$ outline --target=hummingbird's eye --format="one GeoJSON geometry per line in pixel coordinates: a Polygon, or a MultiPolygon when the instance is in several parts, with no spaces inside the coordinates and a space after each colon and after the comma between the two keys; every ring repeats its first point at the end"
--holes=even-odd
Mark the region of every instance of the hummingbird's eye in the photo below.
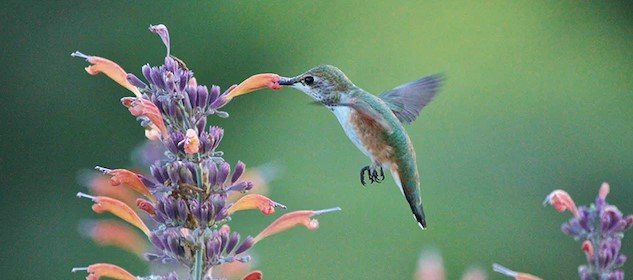
{"type": "Polygon", "coordinates": [[[308,76],[304,78],[304,81],[306,85],[312,85],[314,82],[314,78],[312,76],[308,76]]]}

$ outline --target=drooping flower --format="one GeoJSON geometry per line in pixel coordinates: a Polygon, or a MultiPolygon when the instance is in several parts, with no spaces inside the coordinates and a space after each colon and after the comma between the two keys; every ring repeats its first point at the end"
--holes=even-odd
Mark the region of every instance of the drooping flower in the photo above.
{"type": "Polygon", "coordinates": [[[124,169],[114,169],[114,170],[98,166],[95,169],[107,175],[111,175],[110,181],[112,186],[118,186],[122,184],[129,187],[133,190],[153,201],[156,200],[153,194],[151,194],[146,185],[141,180],[140,175],[128,170],[124,169]]]}
{"type": "MultiPolygon", "coordinates": [[[[122,104],[127,107],[132,115],[136,117],[146,117],[161,133],[164,138],[168,138],[169,136],[163,120],[163,116],[154,103],[143,98],[125,97],[121,99],[122,104]]],[[[150,130],[155,128],[149,127],[150,130]]]]}
{"type": "Polygon", "coordinates": [[[101,57],[86,55],[78,51],[71,53],[71,56],[83,58],[87,61],[92,64],[84,69],[91,75],[96,75],[100,73],[103,73],[122,86],[133,92],[137,97],[141,97],[141,94],[137,87],[136,87],[129,82],[127,78],[127,73],[116,63],[110,60],[101,57]]]}
{"type": "Polygon", "coordinates": [[[85,171],[80,177],[80,181],[87,186],[91,194],[95,196],[104,196],[114,198],[123,202],[128,205],[134,205],[138,194],[127,187],[113,186],[111,181],[110,176],[91,171],[85,171]]]}
{"type": "Polygon", "coordinates": [[[92,207],[94,212],[99,213],[109,212],[142,230],[145,234],[149,236],[150,231],[145,224],[136,213],[128,206],[124,203],[118,200],[112,198],[100,196],[92,196],[79,192],[76,197],[83,197],[91,199],[95,203],[92,207]]]}
{"type": "Polygon", "coordinates": [[[543,204],[549,204],[553,206],[558,212],[562,212],[568,209],[574,216],[578,216],[578,211],[576,206],[573,200],[568,193],[562,190],[555,190],[546,197],[543,204]]]}

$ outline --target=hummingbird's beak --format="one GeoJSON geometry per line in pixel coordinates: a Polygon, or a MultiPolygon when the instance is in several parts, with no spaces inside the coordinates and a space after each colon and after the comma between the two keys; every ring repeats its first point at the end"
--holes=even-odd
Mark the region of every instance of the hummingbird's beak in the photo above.
{"type": "Polygon", "coordinates": [[[281,77],[279,81],[279,85],[284,85],[291,86],[298,82],[298,79],[293,77],[294,78],[281,77]]]}

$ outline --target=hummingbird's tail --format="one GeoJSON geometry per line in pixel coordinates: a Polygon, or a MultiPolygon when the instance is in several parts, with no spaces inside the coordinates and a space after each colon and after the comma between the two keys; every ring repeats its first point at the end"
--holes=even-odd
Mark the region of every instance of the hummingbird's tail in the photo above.
{"type": "Polygon", "coordinates": [[[420,195],[419,180],[411,180],[405,176],[401,176],[400,172],[395,168],[391,168],[391,172],[394,179],[396,183],[405,197],[409,205],[414,217],[421,229],[426,229],[427,225],[420,195]]]}

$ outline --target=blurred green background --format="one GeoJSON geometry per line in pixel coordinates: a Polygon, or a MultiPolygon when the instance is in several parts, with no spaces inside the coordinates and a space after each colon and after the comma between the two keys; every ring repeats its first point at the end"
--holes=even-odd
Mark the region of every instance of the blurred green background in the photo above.
{"type": "MultiPolygon", "coordinates": [[[[432,247],[442,252],[449,279],[457,279],[467,267],[478,266],[489,271],[493,261],[549,279],[576,279],[578,265],[586,261],[578,243],[559,232],[560,224],[571,216],[541,206],[544,196],[557,187],[567,190],[581,205],[593,200],[602,181],[611,183],[610,201],[627,214],[633,213],[633,5],[629,3],[581,3],[573,1],[448,1],[444,2],[392,1],[231,1],[173,2],[79,1],[49,2],[3,1],[0,12],[3,29],[0,82],[2,149],[0,160],[2,179],[0,211],[2,217],[0,266],[3,279],[82,279],[85,274],[70,274],[71,267],[111,261],[139,275],[148,272],[145,262],[116,248],[98,247],[80,236],[76,228],[81,219],[95,217],[88,201],[76,199],[73,194],[86,189],[75,180],[79,170],[95,166],[128,167],[132,149],[144,141],[142,130],[118,100],[131,94],[104,76],[91,77],[82,69],[88,64],[69,55],[76,50],[117,60],[128,72],[139,74],[142,64],[161,65],[165,50],[158,37],[146,30],[150,24],[165,23],[171,32],[172,53],[184,60],[202,84],[219,84],[223,89],[255,73],[266,72],[295,75],[317,64],[336,64],[359,86],[375,94],[428,74],[442,72],[448,77],[445,87],[414,124],[407,127],[416,149],[429,228],[422,233],[412,219],[409,209],[391,179],[363,188],[358,181],[358,171],[369,161],[348,141],[331,112],[309,104],[309,98],[294,90],[264,91],[233,100],[225,109],[232,115],[228,120],[210,120],[226,129],[221,147],[230,163],[241,159],[252,167],[274,160],[285,167],[284,176],[273,183],[271,197],[295,210],[341,206],[344,211],[319,218],[322,226],[315,233],[296,228],[257,245],[257,268],[264,271],[266,279],[411,279],[421,249],[432,247]]],[[[232,225],[244,234],[256,234],[275,218],[252,213],[236,213],[232,225]]],[[[633,257],[633,232],[623,242],[623,253],[633,257]]],[[[629,260],[626,273],[633,274],[633,260],[629,260]]],[[[494,280],[502,276],[489,273],[494,280]]]]}

